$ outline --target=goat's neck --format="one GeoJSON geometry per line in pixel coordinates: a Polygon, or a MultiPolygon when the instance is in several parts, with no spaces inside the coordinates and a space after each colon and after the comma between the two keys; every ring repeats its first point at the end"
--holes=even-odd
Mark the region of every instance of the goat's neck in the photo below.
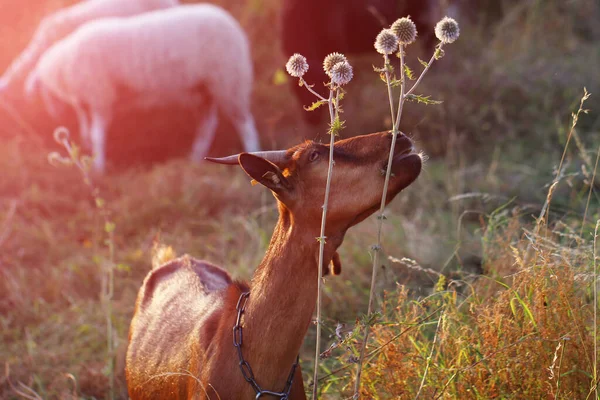
{"type": "MultiPolygon", "coordinates": [[[[280,207],[280,217],[272,237],[269,247],[263,260],[255,273],[251,285],[251,292],[244,317],[244,355],[254,369],[256,378],[266,390],[282,390],[291,366],[297,355],[311,320],[317,298],[318,243],[315,239],[318,229],[314,232],[306,232],[306,228],[296,225],[291,214],[284,207],[280,207]]],[[[325,260],[329,261],[335,249],[328,249],[325,260]]]]}

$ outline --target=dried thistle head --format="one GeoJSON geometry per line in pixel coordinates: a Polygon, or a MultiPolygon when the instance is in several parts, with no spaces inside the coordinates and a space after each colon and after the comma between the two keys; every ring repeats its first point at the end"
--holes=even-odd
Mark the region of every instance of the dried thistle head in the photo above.
{"type": "Polygon", "coordinates": [[[337,85],[341,86],[345,85],[350,82],[353,77],[353,73],[352,66],[346,61],[342,61],[344,62],[339,62],[332,67],[330,76],[333,83],[337,85]]]}
{"type": "Polygon", "coordinates": [[[57,152],[50,152],[47,157],[48,161],[51,165],[55,167],[62,166],[69,166],[73,164],[73,162],[70,158],[66,158],[62,156],[57,152]]]}
{"type": "Polygon", "coordinates": [[[297,53],[290,57],[286,65],[286,70],[291,76],[300,78],[309,70],[309,66],[305,57],[297,53]]]}
{"type": "Polygon", "coordinates": [[[397,20],[392,24],[390,28],[397,37],[400,45],[408,45],[412,43],[416,40],[417,35],[417,31],[415,23],[408,17],[404,17],[397,20]]]}
{"type": "Polygon", "coordinates": [[[69,138],[69,131],[66,127],[62,126],[59,126],[59,127],[55,129],[53,135],[54,139],[58,144],[63,145],[64,141],[68,140],[69,138]]]}
{"type": "Polygon", "coordinates": [[[374,45],[376,50],[381,54],[392,54],[398,50],[398,39],[394,32],[390,29],[384,29],[377,35],[376,40],[374,45]]]}
{"type": "Polygon", "coordinates": [[[347,59],[344,55],[340,53],[335,52],[326,56],[324,60],[323,65],[324,70],[329,77],[331,77],[331,71],[335,65],[341,62],[347,62],[347,59]]]}
{"type": "Polygon", "coordinates": [[[436,24],[435,29],[435,35],[442,43],[447,44],[452,43],[457,40],[460,34],[459,24],[452,18],[446,16],[436,24]]]}

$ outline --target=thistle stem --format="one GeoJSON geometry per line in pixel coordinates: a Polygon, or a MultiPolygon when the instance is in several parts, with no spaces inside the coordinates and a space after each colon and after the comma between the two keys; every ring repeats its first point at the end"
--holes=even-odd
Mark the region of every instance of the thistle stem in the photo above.
{"type": "MultiPolygon", "coordinates": [[[[399,97],[397,114],[395,122],[392,119],[393,127],[393,131],[398,131],[402,113],[403,107],[405,100],[405,81],[406,79],[404,71],[404,46],[400,45],[400,59],[401,81],[401,92],[399,97]]],[[[421,76],[426,72],[424,70],[421,76]]],[[[415,84],[415,87],[418,82],[418,80],[415,84]]]]}
{"type": "MultiPolygon", "coordinates": [[[[312,89],[312,87],[306,83],[306,82],[301,76],[299,79],[307,90],[317,97],[319,100],[327,102],[329,101],[331,101],[326,98],[320,95],[319,93],[312,89]]],[[[330,110],[330,115],[332,115],[332,113],[330,110]]],[[[330,98],[331,100],[331,95],[330,98]]]]}
{"type": "Polygon", "coordinates": [[[328,103],[331,122],[330,137],[329,160],[324,202],[322,209],[322,217],[319,241],[318,281],[317,294],[317,317],[316,342],[314,366],[313,385],[312,399],[317,400],[318,384],[318,370],[320,354],[321,322],[322,283],[324,255],[326,219],[334,161],[333,158],[334,151],[335,133],[333,129],[335,119],[338,115],[339,99],[339,89],[330,89],[329,99],[325,99],[328,103]],[[334,90],[336,94],[335,113],[333,101],[334,90]]]}
{"type": "Polygon", "coordinates": [[[443,45],[442,41],[436,46],[436,50],[432,56],[430,60],[424,69],[421,73],[417,80],[409,90],[404,94],[403,98],[405,98],[411,94],[412,94],[414,90],[419,84],[428,70],[436,59],[436,55],[438,50],[438,48],[441,52],[443,45]]]}
{"type": "MultiPolygon", "coordinates": [[[[373,248],[373,260],[372,273],[368,306],[367,317],[369,318],[372,313],[373,308],[377,267],[380,257],[382,229],[387,195],[395,146],[398,133],[397,127],[401,116],[399,111],[397,119],[395,119],[394,110],[394,100],[392,95],[392,91],[388,56],[384,54],[385,66],[385,74],[391,113],[392,124],[393,128],[392,135],[392,142],[389,155],[380,207],[378,217],[377,243],[373,248]]],[[[371,327],[367,324],[364,328],[363,339],[357,369],[354,391],[354,398],[359,399],[360,385],[363,361],[365,356],[367,344],[371,327]]],[[[401,64],[400,68],[401,72],[401,81],[404,82],[404,59],[402,55],[400,59],[401,64]]],[[[405,98],[401,94],[399,108],[401,109],[405,98]]],[[[404,46],[400,45],[400,52],[403,53],[404,46]]],[[[401,89],[403,92],[403,83],[401,89]]]]}

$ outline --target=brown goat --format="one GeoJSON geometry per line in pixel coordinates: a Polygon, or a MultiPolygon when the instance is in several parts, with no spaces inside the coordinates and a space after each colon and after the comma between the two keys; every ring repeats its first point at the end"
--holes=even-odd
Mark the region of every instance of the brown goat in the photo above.
{"type": "MultiPolygon", "coordinates": [[[[130,328],[126,367],[128,388],[131,399],[258,399],[257,392],[241,372],[237,349],[233,344],[236,321],[241,316],[243,358],[252,368],[256,383],[262,390],[283,391],[311,320],[317,298],[318,243],[315,239],[319,232],[326,181],[329,145],[307,142],[287,150],[237,155],[211,161],[229,164],[239,164],[250,177],[272,191],[278,202],[279,218],[266,254],[249,284],[233,281],[227,272],[217,266],[185,256],[160,266],[148,274],[138,295],[135,312],[130,328]],[[236,307],[242,300],[241,293],[250,291],[243,314],[238,314],[236,307]]],[[[325,266],[331,261],[342,242],[346,231],[378,210],[392,136],[388,131],[338,141],[334,147],[335,162],[326,225],[325,266]]],[[[391,201],[399,192],[413,182],[421,171],[422,161],[420,155],[414,153],[411,140],[402,134],[397,139],[387,200],[391,201]]],[[[301,372],[297,367],[288,398],[280,394],[274,398],[306,399],[301,372]]]]}

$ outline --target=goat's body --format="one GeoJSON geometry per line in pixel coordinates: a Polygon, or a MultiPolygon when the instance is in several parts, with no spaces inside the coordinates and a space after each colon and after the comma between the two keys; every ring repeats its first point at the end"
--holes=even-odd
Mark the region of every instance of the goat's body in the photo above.
{"type": "Polygon", "coordinates": [[[211,343],[218,327],[215,323],[219,321],[219,311],[223,307],[224,299],[229,289],[240,289],[223,269],[186,256],[172,261],[152,271],[146,278],[138,296],[135,317],[131,324],[137,328],[130,331],[130,344],[127,356],[127,376],[131,398],[188,398],[188,392],[201,391],[196,384],[198,373],[204,362],[191,356],[190,351],[194,354],[206,354],[208,348],[198,348],[198,346],[211,343]],[[171,316],[177,323],[165,324],[163,319],[157,317],[156,309],[171,316]],[[169,349],[160,355],[155,352],[156,348],[169,349]]]}
{"type": "MultiPolygon", "coordinates": [[[[245,393],[249,399],[256,395],[243,378],[238,366],[238,356],[233,346],[231,333],[237,317],[236,308],[227,305],[236,304],[241,293],[250,290],[245,283],[232,281],[228,273],[222,269],[209,263],[185,256],[160,266],[147,276],[138,295],[135,314],[130,330],[126,372],[130,397],[134,400],[145,399],[208,399],[212,398],[231,399],[242,398],[239,393],[245,393]],[[164,315],[169,315],[170,323],[165,323],[164,315]],[[155,349],[169,349],[158,354],[155,349]],[[224,380],[224,376],[236,377],[224,380]]],[[[250,361],[252,337],[262,340],[269,346],[269,338],[273,332],[266,334],[262,330],[251,332],[247,329],[244,333],[245,350],[250,361]]],[[[295,400],[305,399],[300,369],[298,366],[290,399],[295,400]]],[[[257,362],[252,364],[259,383],[263,373],[269,366],[257,362]]],[[[272,354],[273,359],[280,354],[272,354]]]]}
{"type": "MultiPolygon", "coordinates": [[[[284,391],[288,377],[311,321],[317,295],[319,243],[314,239],[321,220],[321,200],[324,194],[327,171],[326,156],[329,150],[324,145],[308,142],[285,151],[277,152],[263,152],[261,156],[244,153],[219,160],[228,164],[239,163],[250,177],[273,191],[278,199],[279,218],[268,248],[249,285],[233,282],[226,272],[217,267],[187,258],[177,260],[152,271],[146,279],[139,294],[131,327],[126,369],[129,393],[132,400],[167,398],[199,399],[250,399],[256,397],[255,389],[244,379],[234,342],[233,330],[237,320],[236,306],[243,290],[250,292],[240,323],[243,331],[241,350],[261,389],[276,392],[284,391]]],[[[347,230],[377,210],[383,185],[381,167],[387,163],[392,134],[385,132],[339,141],[335,146],[336,172],[333,176],[323,265],[329,265],[347,230]]],[[[392,168],[394,176],[388,187],[388,201],[417,177],[421,169],[421,157],[412,152],[412,141],[403,136],[397,141],[392,168]]],[[[305,400],[301,370],[297,368],[288,398],[292,400],[305,400]]]]}

